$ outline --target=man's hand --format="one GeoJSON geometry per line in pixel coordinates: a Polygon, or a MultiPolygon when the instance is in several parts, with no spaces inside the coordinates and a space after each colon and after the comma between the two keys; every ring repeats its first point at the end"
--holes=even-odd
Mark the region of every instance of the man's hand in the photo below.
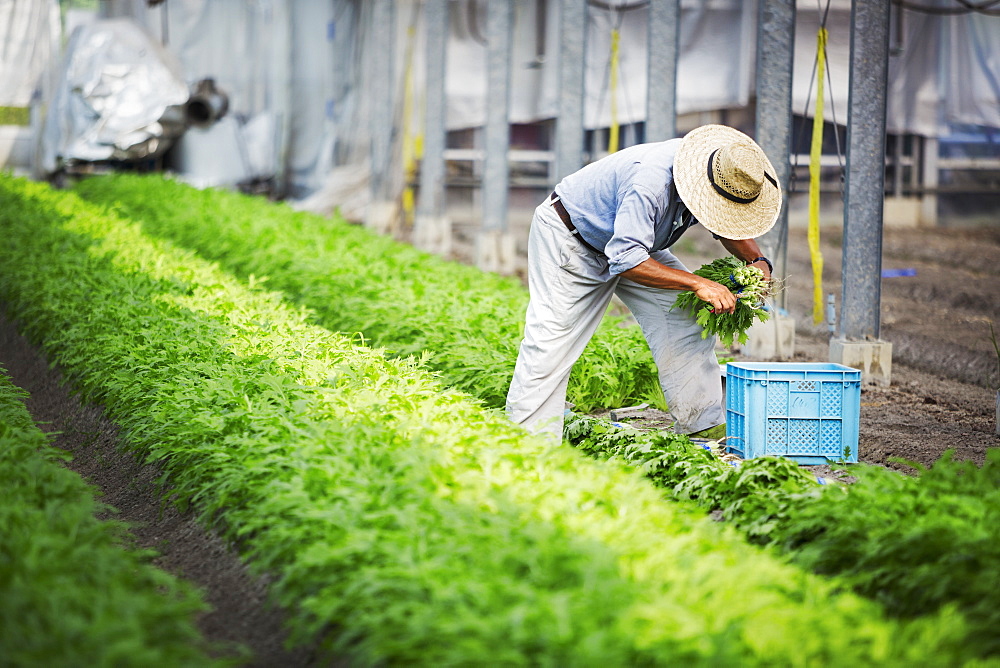
{"type": "Polygon", "coordinates": [[[701,283],[695,287],[693,291],[698,298],[712,305],[712,311],[716,313],[734,313],[737,303],[737,297],[728,288],[721,284],[707,279],[702,279],[701,283]]]}
{"type": "Polygon", "coordinates": [[[759,261],[751,263],[749,266],[757,267],[762,271],[766,280],[769,281],[771,280],[771,273],[768,263],[760,259],[759,261]]]}

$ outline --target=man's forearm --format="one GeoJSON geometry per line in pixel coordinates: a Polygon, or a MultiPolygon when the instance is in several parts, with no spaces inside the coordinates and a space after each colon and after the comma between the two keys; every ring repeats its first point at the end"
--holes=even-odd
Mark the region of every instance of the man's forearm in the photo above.
{"type": "Polygon", "coordinates": [[[725,248],[733,255],[745,262],[750,262],[763,255],[755,239],[735,240],[721,238],[720,241],[725,248]]]}
{"type": "Polygon", "coordinates": [[[622,277],[637,283],[651,287],[678,290],[693,290],[699,285],[700,277],[688,272],[668,267],[651,258],[648,258],[634,268],[621,273],[622,277]]]}

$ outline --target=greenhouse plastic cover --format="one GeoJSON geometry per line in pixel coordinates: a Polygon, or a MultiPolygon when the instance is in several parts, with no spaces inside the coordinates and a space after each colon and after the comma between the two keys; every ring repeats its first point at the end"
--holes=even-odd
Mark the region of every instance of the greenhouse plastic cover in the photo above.
{"type": "Polygon", "coordinates": [[[0,97],[0,106],[25,107],[29,105],[36,90],[44,81],[44,75],[51,60],[58,57],[60,28],[59,7],[56,0],[29,2],[0,2],[0,97]]]}
{"type": "Polygon", "coordinates": [[[183,131],[183,115],[178,111],[176,120],[168,123],[164,117],[169,108],[183,105],[189,98],[188,86],[169,53],[147,35],[143,29],[128,19],[106,19],[79,26],[70,38],[43,129],[41,169],[47,174],[56,171],[60,162],[141,159],[160,152],[183,131]]]}
{"type": "MultiPolygon", "coordinates": [[[[226,92],[244,144],[260,145],[260,161],[229,154],[216,159],[242,160],[251,174],[287,174],[294,196],[306,195],[322,185],[337,164],[359,164],[370,153],[371,94],[371,43],[374,31],[388,31],[393,39],[396,140],[421,129],[426,47],[422,35],[423,3],[395,2],[395,25],[371,26],[374,2],[259,0],[249,3],[176,0],[151,6],[144,0],[104,0],[108,15],[129,16],[163,41],[179,63],[187,84],[212,76],[226,92]],[[412,85],[409,118],[403,116],[405,83],[412,85]]],[[[977,14],[943,17],[906,11],[902,21],[893,20],[888,78],[887,131],[943,136],[954,122],[1000,127],[1000,36],[996,18],[977,14]]],[[[744,107],[754,99],[758,2],[738,0],[682,0],[676,108],[679,114],[744,107]]],[[[606,127],[611,119],[608,61],[612,27],[622,31],[616,105],[619,124],[645,119],[647,20],[642,1],[588,4],[584,126],[606,127]]],[[[515,2],[509,121],[526,124],[558,115],[561,1],[545,2],[544,26],[537,30],[539,0],[515,2]]],[[[454,0],[449,3],[450,21],[446,84],[448,129],[482,128],[486,115],[487,50],[484,43],[486,0],[454,0]]],[[[847,121],[850,42],[850,0],[833,0],[829,16],[827,120],[847,121]]],[[[795,113],[811,116],[816,95],[811,78],[821,14],[815,2],[797,1],[793,103],[795,113]]],[[[944,6],[952,0],[926,0],[924,4],[944,6]]],[[[0,3],[0,8],[33,3],[0,3]]]]}

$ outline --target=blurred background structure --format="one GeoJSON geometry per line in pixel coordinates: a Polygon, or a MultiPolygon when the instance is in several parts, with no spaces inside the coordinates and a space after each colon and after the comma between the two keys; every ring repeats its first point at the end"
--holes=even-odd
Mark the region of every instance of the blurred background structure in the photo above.
{"type": "MultiPolygon", "coordinates": [[[[768,4],[789,5],[794,19],[791,99],[793,188],[806,189],[810,119],[816,107],[817,28],[827,28],[823,190],[840,191],[849,91],[852,2],[845,0],[770,3],[765,0],[511,0],[505,3],[476,0],[34,0],[0,3],[0,165],[44,177],[86,163],[155,158],[149,169],[170,169],[196,184],[232,186],[300,201],[320,210],[339,206],[350,219],[365,220],[371,201],[396,202],[402,218],[420,208],[421,172],[439,160],[445,196],[436,206],[457,224],[487,220],[500,229],[490,183],[508,186],[506,215],[517,216],[567,172],[614,149],[683,132],[705,122],[724,122],[755,135],[758,49],[769,32],[759,17],[768,4]],[[213,87],[184,119],[178,85],[192,96],[213,87]],[[136,144],[145,126],[145,150],[101,152],[100,146],[136,144]],[[149,150],[156,122],[165,147],[149,150]]],[[[994,219],[1000,156],[1000,3],[951,0],[894,1],[890,3],[886,141],[886,223],[955,224],[994,219]]]]}
{"type": "Polygon", "coordinates": [[[621,147],[678,136],[703,123],[725,123],[754,136],[768,152],[784,184],[788,207],[761,245],[781,269],[789,226],[844,226],[844,263],[861,269],[844,282],[842,336],[877,340],[881,226],[975,226],[1000,224],[1000,2],[979,0],[271,0],[19,0],[0,4],[0,166],[56,183],[108,170],[168,171],[199,187],[226,187],[286,200],[299,209],[342,216],[445,256],[453,253],[456,240],[473,249],[471,260],[486,270],[515,273],[533,208],[564,175],[621,147]]]}

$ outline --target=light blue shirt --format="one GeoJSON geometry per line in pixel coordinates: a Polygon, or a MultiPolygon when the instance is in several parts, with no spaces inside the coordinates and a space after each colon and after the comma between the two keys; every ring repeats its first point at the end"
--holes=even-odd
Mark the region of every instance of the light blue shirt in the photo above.
{"type": "Polygon", "coordinates": [[[685,230],[698,223],[678,196],[672,174],[674,158],[682,140],[678,138],[662,142],[635,145],[609,155],[564,178],[555,188],[574,225],[585,240],[595,248],[604,250],[611,275],[619,274],[641,264],[653,252],[665,249],[677,241],[685,230]]]}

